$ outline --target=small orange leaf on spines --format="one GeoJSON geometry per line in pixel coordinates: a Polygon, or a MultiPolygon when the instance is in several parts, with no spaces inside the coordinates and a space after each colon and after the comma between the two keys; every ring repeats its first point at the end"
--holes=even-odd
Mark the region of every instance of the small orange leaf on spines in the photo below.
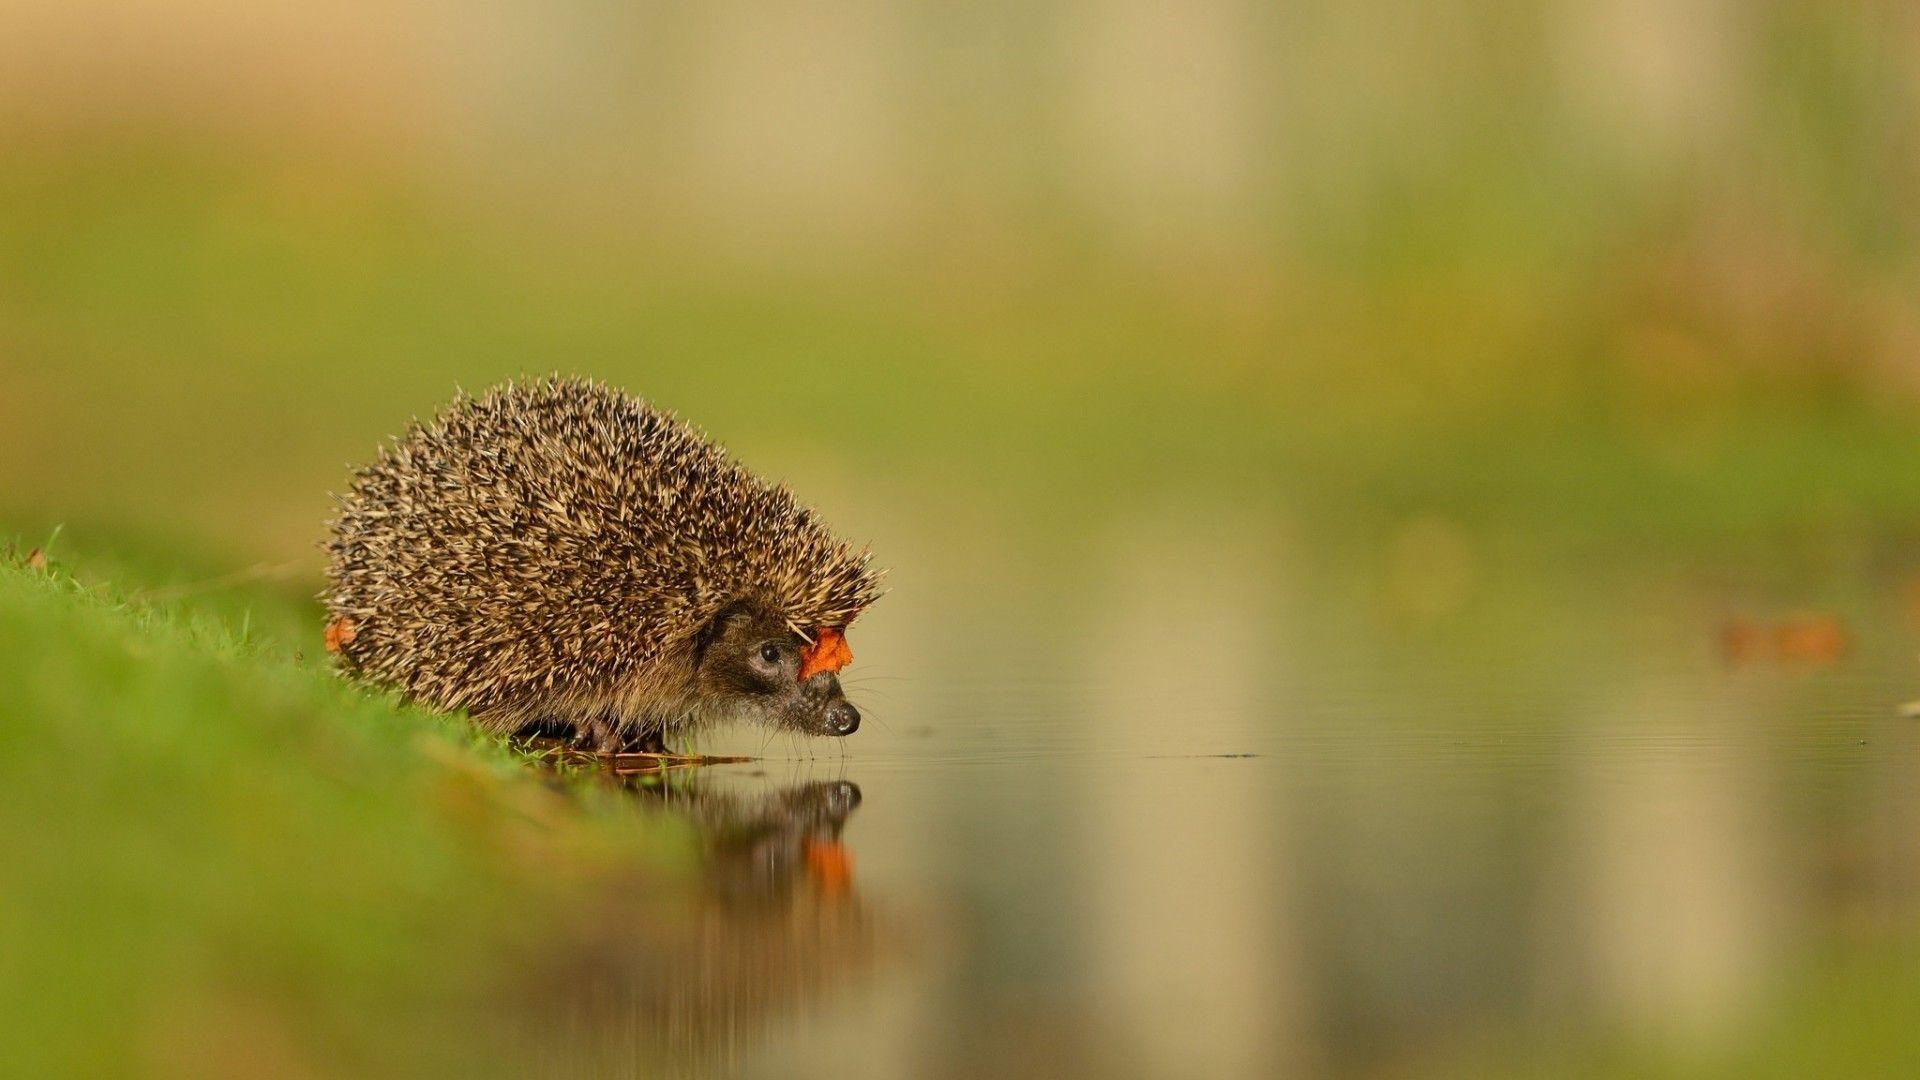
{"type": "Polygon", "coordinates": [[[837,628],[828,627],[817,630],[813,643],[802,651],[802,664],[798,677],[802,682],[821,671],[837,673],[852,661],[853,655],[843,633],[837,628]]]}

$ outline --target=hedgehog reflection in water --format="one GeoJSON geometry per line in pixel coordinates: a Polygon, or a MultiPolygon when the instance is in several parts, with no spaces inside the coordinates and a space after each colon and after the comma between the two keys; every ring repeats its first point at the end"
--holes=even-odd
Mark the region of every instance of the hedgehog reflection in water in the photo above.
{"type": "Polygon", "coordinates": [[[880,593],[867,553],[836,538],[783,487],[762,482],[696,429],[639,399],[598,383],[558,377],[503,385],[477,398],[462,395],[431,422],[418,423],[355,476],[331,527],[326,642],[348,670],[444,709],[463,709],[492,731],[569,728],[582,744],[604,755],[624,749],[666,752],[666,740],[709,721],[739,717],[813,735],[848,735],[858,727],[859,713],[845,698],[836,675],[852,658],[844,630],[880,593]]]}
{"type": "Polygon", "coordinates": [[[679,789],[664,783],[634,787],[635,792],[656,800],[660,807],[690,823],[700,840],[705,884],[714,901],[724,908],[780,910],[790,907],[803,880],[815,891],[833,897],[851,890],[849,858],[841,844],[842,830],[862,802],[861,788],[847,780],[817,781],[794,785],[757,798],[703,786],[698,779],[679,789]]]}
{"type": "Polygon", "coordinates": [[[550,1052],[545,1074],[594,1076],[666,1075],[719,1076],[742,1073],[742,1055],[756,1055],[796,1018],[813,1016],[869,986],[882,960],[906,954],[939,928],[920,924],[910,939],[889,908],[873,906],[858,885],[843,833],[863,801],[860,787],[844,779],[779,786],[726,769],[657,769],[628,780],[638,810],[648,818],[684,830],[690,837],[690,893],[656,877],[613,878],[606,893],[548,928],[530,957],[523,1005],[515,1007],[526,1034],[550,1052]]]}

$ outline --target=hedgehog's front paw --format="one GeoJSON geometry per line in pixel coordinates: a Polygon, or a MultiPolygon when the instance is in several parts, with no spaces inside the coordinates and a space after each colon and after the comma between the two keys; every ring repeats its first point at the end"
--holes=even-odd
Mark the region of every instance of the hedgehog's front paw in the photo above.
{"type": "Polygon", "coordinates": [[[627,749],[632,752],[670,756],[671,752],[665,744],[663,732],[657,729],[652,729],[642,733],[632,742],[627,745],[627,749]]]}
{"type": "Polygon", "coordinates": [[[610,717],[598,716],[579,723],[574,741],[575,747],[603,757],[613,757],[621,751],[623,741],[617,725],[610,717]]]}

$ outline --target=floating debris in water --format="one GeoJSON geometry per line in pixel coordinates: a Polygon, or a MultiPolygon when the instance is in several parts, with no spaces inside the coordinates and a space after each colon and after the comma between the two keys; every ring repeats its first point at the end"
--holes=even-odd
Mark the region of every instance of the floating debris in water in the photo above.
{"type": "Polygon", "coordinates": [[[542,736],[523,740],[520,745],[543,762],[562,763],[584,768],[600,768],[620,777],[654,775],[671,770],[690,769],[714,765],[735,764],[753,762],[755,758],[744,756],[664,753],[643,751],[624,751],[609,756],[581,751],[568,739],[542,736]]]}

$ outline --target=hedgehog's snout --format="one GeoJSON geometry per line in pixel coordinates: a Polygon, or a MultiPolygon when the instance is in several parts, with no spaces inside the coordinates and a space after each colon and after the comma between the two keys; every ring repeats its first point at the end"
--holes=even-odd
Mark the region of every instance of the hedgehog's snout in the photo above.
{"type": "Polygon", "coordinates": [[[806,679],[802,686],[803,697],[819,718],[819,733],[831,736],[847,736],[859,729],[860,712],[845,698],[837,677],[829,672],[818,672],[806,679]]]}

